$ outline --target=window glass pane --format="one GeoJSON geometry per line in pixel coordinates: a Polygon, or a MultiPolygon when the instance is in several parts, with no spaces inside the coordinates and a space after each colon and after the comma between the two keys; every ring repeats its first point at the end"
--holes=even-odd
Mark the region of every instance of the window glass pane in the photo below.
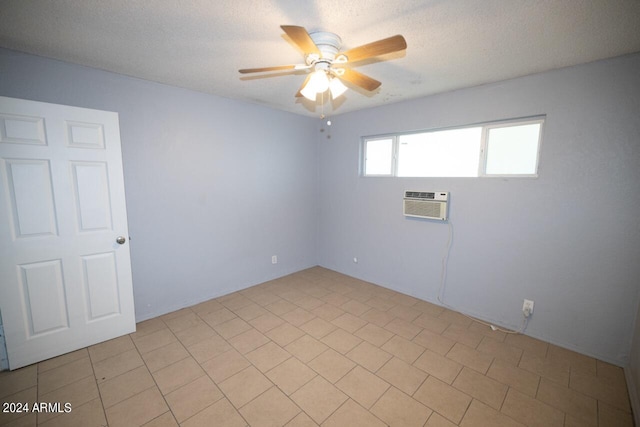
{"type": "Polygon", "coordinates": [[[365,154],[364,175],[391,175],[392,169],[393,139],[387,139],[367,140],[365,147],[365,154]]]}
{"type": "Polygon", "coordinates": [[[405,177],[473,177],[478,176],[478,167],[482,127],[467,128],[406,135],[399,136],[398,161],[398,176],[405,177]]]}
{"type": "Polygon", "coordinates": [[[497,128],[491,128],[488,133],[487,138],[486,174],[491,175],[499,174],[510,175],[535,175],[537,163],[540,123],[524,125],[497,128]]]}

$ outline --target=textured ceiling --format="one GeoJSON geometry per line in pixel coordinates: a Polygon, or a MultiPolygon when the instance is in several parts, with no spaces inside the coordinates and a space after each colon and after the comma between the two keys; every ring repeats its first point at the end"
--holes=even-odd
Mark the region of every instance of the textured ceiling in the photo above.
{"type": "Polygon", "coordinates": [[[279,25],[300,25],[309,31],[320,30],[334,32],[341,36],[344,50],[397,34],[403,34],[408,44],[406,52],[362,62],[357,70],[382,82],[382,86],[372,93],[352,90],[324,107],[324,113],[333,115],[375,106],[640,51],[640,0],[277,0],[271,1],[221,0],[1,0],[0,5],[0,46],[17,50],[230,98],[238,99],[304,115],[320,115],[320,106],[294,96],[304,79],[304,72],[274,73],[268,76],[238,74],[237,69],[303,63],[302,54],[285,36],[279,25]]]}

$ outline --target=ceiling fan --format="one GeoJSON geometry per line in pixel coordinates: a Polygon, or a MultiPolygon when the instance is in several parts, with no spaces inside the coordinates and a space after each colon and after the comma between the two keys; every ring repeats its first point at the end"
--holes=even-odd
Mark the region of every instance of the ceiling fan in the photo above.
{"type": "Polygon", "coordinates": [[[340,53],[342,41],[340,37],[333,33],[320,31],[310,33],[302,26],[280,26],[295,45],[299,47],[305,54],[305,64],[300,64],[244,69],[239,70],[241,74],[289,70],[293,71],[302,70],[310,70],[305,80],[296,94],[297,97],[303,96],[314,102],[318,94],[322,94],[328,90],[334,99],[344,93],[348,89],[341,81],[352,84],[368,91],[373,91],[380,86],[381,82],[349,68],[359,61],[407,49],[406,41],[402,35],[397,35],[360,46],[340,53]]]}

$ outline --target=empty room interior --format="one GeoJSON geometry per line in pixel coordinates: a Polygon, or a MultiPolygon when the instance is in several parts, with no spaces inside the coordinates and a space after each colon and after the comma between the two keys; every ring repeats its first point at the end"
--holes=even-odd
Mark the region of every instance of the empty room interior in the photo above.
{"type": "Polygon", "coordinates": [[[0,427],[19,426],[632,426],[640,424],[640,6],[638,0],[596,1],[332,1],[210,2],[131,2],[6,0],[0,4],[0,261],[0,427]]]}

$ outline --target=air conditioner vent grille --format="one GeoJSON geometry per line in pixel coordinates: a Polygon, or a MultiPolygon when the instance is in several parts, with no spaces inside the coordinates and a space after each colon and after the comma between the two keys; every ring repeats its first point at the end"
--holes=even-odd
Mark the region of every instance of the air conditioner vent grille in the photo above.
{"type": "Polygon", "coordinates": [[[407,200],[405,203],[405,215],[410,215],[422,217],[436,218],[440,218],[442,213],[442,208],[441,203],[426,203],[424,202],[407,200]]]}
{"type": "Polygon", "coordinates": [[[410,191],[406,191],[405,194],[405,198],[409,198],[430,199],[432,199],[431,200],[435,198],[435,193],[433,192],[422,192],[410,191]]]}
{"type": "Polygon", "coordinates": [[[431,192],[409,191],[405,191],[403,203],[403,212],[405,216],[433,219],[446,220],[448,212],[447,213],[448,192],[431,192]]]}

